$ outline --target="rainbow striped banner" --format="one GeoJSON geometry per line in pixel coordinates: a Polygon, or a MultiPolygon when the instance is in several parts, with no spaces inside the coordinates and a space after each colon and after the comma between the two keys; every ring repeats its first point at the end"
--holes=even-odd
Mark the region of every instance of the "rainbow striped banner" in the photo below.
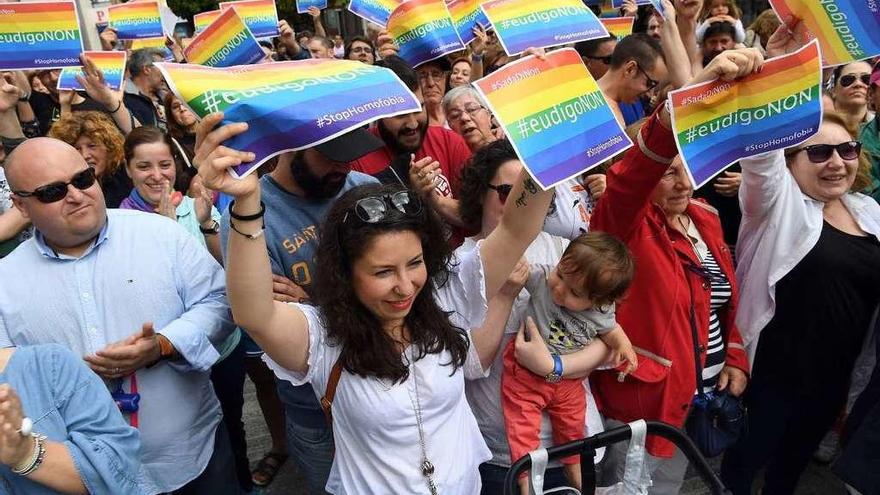
{"type": "Polygon", "coordinates": [[[194,15],[193,19],[194,25],[194,34],[197,34],[203,31],[213,22],[219,17],[222,11],[218,9],[219,10],[214,10],[200,13],[194,15]]]}
{"type": "Polygon", "coordinates": [[[157,64],[173,92],[200,117],[219,111],[224,112],[224,123],[248,122],[249,130],[223,143],[234,149],[254,152],[257,158],[254,162],[236,167],[231,171],[235,177],[245,177],[267,160],[283,152],[307,148],[330,140],[349,131],[379,119],[418,111],[422,108],[415,96],[391,70],[350,60],[310,59],[301,61],[279,62],[221,69],[185,64],[157,64]]]}
{"type": "Polygon", "coordinates": [[[349,11],[369,21],[384,27],[387,25],[388,19],[394,9],[403,2],[400,0],[351,0],[348,6],[349,11]]]}
{"type": "Polygon", "coordinates": [[[619,40],[631,34],[635,17],[618,17],[614,18],[605,18],[599,19],[608,31],[610,35],[615,37],[619,40]]]}
{"type": "Polygon", "coordinates": [[[399,55],[413,67],[441,57],[449,53],[464,49],[444,0],[409,0],[396,7],[388,18],[387,29],[389,33],[400,48],[399,55]]]}
{"type": "Polygon", "coordinates": [[[327,0],[296,0],[296,8],[298,13],[306,13],[310,7],[315,7],[322,10],[327,8],[327,0]]]}
{"type": "Polygon", "coordinates": [[[819,41],[826,66],[841,65],[852,61],[861,60],[880,54],[880,3],[875,0],[770,0],[770,4],[781,19],[792,18],[802,19],[808,29],[819,41]]]}
{"type": "Polygon", "coordinates": [[[480,7],[478,0],[446,0],[446,4],[452,18],[455,27],[463,44],[467,45],[476,38],[472,30],[478,25],[488,29],[491,25],[480,7]]]}
{"type": "Polygon", "coordinates": [[[80,65],[79,55],[83,49],[75,2],[70,1],[51,2],[5,3],[0,4],[0,70],[24,70],[56,68],[80,65]]]}
{"type": "Polygon", "coordinates": [[[530,174],[545,190],[596,166],[631,146],[631,142],[617,121],[603,94],[574,49],[567,48],[547,53],[545,62],[531,56],[509,64],[474,83],[498,120],[530,174]]]}
{"type": "Polygon", "coordinates": [[[592,11],[580,0],[492,0],[484,2],[481,6],[496,32],[507,54],[511,56],[521,53],[529,47],[549,47],[608,36],[608,32],[592,11]]]}
{"type": "Polygon", "coordinates": [[[760,72],[732,82],[717,80],[674,91],[668,94],[673,106],[672,123],[677,145],[695,188],[701,187],[730,165],[745,157],[793,146],[806,140],[817,132],[822,117],[821,92],[821,59],[818,42],[814,41],[794,53],[767,61],[760,72]]]}
{"type": "Polygon", "coordinates": [[[239,17],[236,8],[224,10],[217,19],[203,31],[196,36],[184,51],[187,60],[191,63],[213,67],[226,67],[251,64],[258,62],[266,57],[263,50],[246,25],[239,17]]]}
{"type": "Polygon", "coordinates": [[[158,2],[146,0],[108,6],[109,26],[117,30],[118,39],[132,39],[155,38],[165,36],[158,2]]]}
{"type": "MultiPolygon", "coordinates": [[[[127,55],[125,51],[87,51],[82,53],[98,67],[103,74],[106,85],[114,90],[118,90],[123,86],[127,55]]],[[[68,90],[85,91],[75,77],[82,74],[81,68],[65,67],[60,73],[57,85],[57,89],[62,90],[68,90]]]]}
{"type": "Polygon", "coordinates": [[[240,0],[242,1],[223,2],[219,3],[220,10],[224,11],[233,7],[236,9],[238,14],[250,30],[254,37],[258,38],[262,38],[278,36],[278,19],[276,6],[274,0],[240,0]]]}
{"type": "Polygon", "coordinates": [[[144,48],[151,48],[158,49],[163,51],[165,61],[174,62],[174,57],[173,53],[167,44],[168,40],[167,36],[162,36],[162,37],[131,40],[129,48],[132,51],[144,48]]]}

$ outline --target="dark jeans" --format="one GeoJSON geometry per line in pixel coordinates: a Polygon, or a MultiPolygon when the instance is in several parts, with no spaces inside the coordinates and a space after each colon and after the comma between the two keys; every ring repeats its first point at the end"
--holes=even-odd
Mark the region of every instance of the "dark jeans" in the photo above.
{"type": "Polygon", "coordinates": [[[312,388],[294,387],[288,382],[278,380],[278,392],[285,409],[285,433],[288,453],[305,476],[309,495],[322,495],[326,493],[325,488],[333,462],[334,452],[334,442],[333,433],[320,409],[314,410],[306,405],[313,400],[317,404],[312,388]],[[304,392],[309,394],[303,398],[304,392]]]}
{"type": "Polygon", "coordinates": [[[243,391],[245,376],[244,360],[245,356],[244,343],[240,342],[228,356],[213,367],[211,373],[211,380],[217,397],[220,403],[235,465],[235,472],[237,476],[239,485],[245,492],[252,490],[253,486],[247,452],[246,436],[242,419],[244,398],[243,391]]]}
{"type": "Polygon", "coordinates": [[[171,495],[238,495],[242,493],[236,478],[234,461],[230,445],[228,431],[225,425],[225,421],[221,421],[216,430],[214,450],[210,460],[204,471],[196,478],[179,489],[174,491],[171,495]]]}
{"type": "Polygon", "coordinates": [[[755,376],[746,391],[745,403],[748,408],[748,432],[726,452],[722,464],[721,477],[726,486],[736,495],[749,495],[757,472],[766,465],[763,495],[788,495],[793,494],[798,481],[826,432],[830,429],[844,405],[846,397],[846,385],[841,383],[840,390],[816,390],[808,395],[797,394],[782,386],[770,383],[755,376]]]}
{"type": "MultiPolygon", "coordinates": [[[[482,463],[479,468],[482,485],[481,495],[503,495],[505,486],[504,483],[509,468],[487,463],[482,463]]],[[[545,479],[544,490],[560,487],[568,486],[568,482],[561,467],[549,468],[545,471],[545,479]]]]}

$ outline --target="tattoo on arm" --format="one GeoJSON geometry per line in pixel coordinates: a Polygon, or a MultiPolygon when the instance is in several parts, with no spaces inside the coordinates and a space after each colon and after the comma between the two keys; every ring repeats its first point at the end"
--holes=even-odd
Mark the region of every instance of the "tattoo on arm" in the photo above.
{"type": "Polygon", "coordinates": [[[517,207],[523,207],[527,206],[526,193],[524,190],[516,201],[515,203],[517,207]]]}
{"type": "Polygon", "coordinates": [[[531,194],[537,194],[538,192],[538,188],[534,181],[529,177],[525,179],[524,183],[524,187],[526,191],[527,191],[531,194]]]}

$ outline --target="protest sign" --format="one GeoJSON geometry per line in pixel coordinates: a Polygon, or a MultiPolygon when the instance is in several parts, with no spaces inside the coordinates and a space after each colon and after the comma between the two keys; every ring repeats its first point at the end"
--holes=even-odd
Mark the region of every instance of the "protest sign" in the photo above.
{"type": "Polygon", "coordinates": [[[157,64],[173,92],[200,117],[219,111],[224,112],[225,122],[246,122],[250,125],[246,132],[228,140],[223,144],[231,148],[256,153],[256,161],[235,167],[233,175],[243,177],[255,170],[268,159],[283,152],[307,148],[330,140],[349,131],[381,118],[418,111],[422,108],[415,96],[391,70],[351,60],[309,59],[304,61],[279,62],[221,69],[185,64],[157,64]]]}
{"type": "Polygon", "coordinates": [[[66,1],[50,2],[6,3],[0,4],[0,70],[22,70],[58,68],[80,65],[79,56],[83,49],[75,2],[66,1]]]}
{"type": "Polygon", "coordinates": [[[823,58],[826,66],[841,65],[852,61],[861,60],[880,54],[880,3],[876,0],[771,0],[770,4],[781,19],[801,18],[808,29],[819,41],[823,58]]]}
{"type": "MultiPolygon", "coordinates": [[[[122,51],[88,51],[82,53],[102,72],[106,85],[114,90],[120,90],[124,81],[124,76],[126,64],[126,52],[122,51]]],[[[75,77],[82,74],[80,67],[68,67],[61,70],[57,85],[57,89],[62,90],[77,90],[82,91],[86,90],[79,83],[75,77]]]]}
{"type": "Polygon", "coordinates": [[[225,67],[255,63],[263,59],[265,55],[262,49],[245,24],[238,16],[237,8],[224,10],[219,17],[203,31],[196,36],[184,51],[187,60],[192,63],[213,67],[225,67]]]}
{"type": "Polygon", "coordinates": [[[574,49],[567,48],[548,53],[545,62],[532,56],[514,62],[475,82],[474,86],[484,97],[532,177],[544,190],[590,169],[633,145],[614,116],[601,91],[574,49]]]}
{"type": "Polygon", "coordinates": [[[274,0],[240,0],[242,1],[223,2],[219,3],[220,10],[224,11],[233,7],[236,9],[238,15],[250,30],[253,36],[257,38],[271,37],[278,36],[278,19],[276,6],[274,0]]]}
{"type": "Polygon", "coordinates": [[[310,7],[315,7],[321,10],[327,8],[327,0],[296,0],[296,8],[298,13],[307,13],[310,7]]]}
{"type": "Polygon", "coordinates": [[[677,145],[695,188],[701,187],[729,166],[742,158],[799,144],[817,132],[822,117],[821,76],[820,52],[816,40],[796,52],[766,61],[759,72],[735,81],[716,80],[670,92],[669,97],[672,104],[672,123],[677,145]]]}
{"type": "Polygon", "coordinates": [[[401,3],[401,0],[351,0],[348,7],[349,11],[369,21],[384,27],[387,25],[388,18],[393,10],[401,3]]]}
{"type": "Polygon", "coordinates": [[[195,14],[193,19],[194,25],[194,34],[198,34],[203,31],[213,22],[219,17],[222,11],[218,10],[214,10],[195,14]]]}
{"type": "Polygon", "coordinates": [[[543,48],[609,36],[608,32],[592,11],[580,0],[492,0],[484,2],[481,6],[496,32],[506,53],[511,56],[519,54],[531,47],[543,48]]]}
{"type": "Polygon", "coordinates": [[[631,34],[634,20],[634,17],[618,17],[614,18],[605,18],[599,19],[608,31],[610,35],[619,40],[631,34]]]}
{"type": "Polygon", "coordinates": [[[417,67],[425,62],[439,58],[449,53],[464,49],[444,0],[408,0],[394,9],[388,19],[387,29],[394,41],[400,48],[399,55],[413,67],[417,67]]]}
{"type": "Polygon", "coordinates": [[[158,1],[139,1],[108,6],[109,20],[109,26],[115,29],[119,40],[163,37],[165,34],[163,28],[158,1]]]}
{"type": "Polygon", "coordinates": [[[145,48],[154,48],[162,51],[164,56],[164,61],[174,61],[174,54],[168,46],[169,39],[166,35],[161,37],[131,40],[130,50],[132,51],[145,48]]]}
{"type": "Polygon", "coordinates": [[[491,26],[479,4],[479,0],[446,0],[446,4],[452,18],[456,30],[463,44],[468,45],[474,38],[473,29],[478,25],[486,29],[491,26]]]}

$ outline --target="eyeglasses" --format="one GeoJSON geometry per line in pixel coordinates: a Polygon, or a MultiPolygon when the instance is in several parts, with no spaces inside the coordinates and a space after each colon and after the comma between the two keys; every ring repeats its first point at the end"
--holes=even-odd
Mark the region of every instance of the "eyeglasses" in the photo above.
{"type": "Polygon", "coordinates": [[[857,141],[848,141],[836,145],[828,144],[816,144],[796,149],[788,154],[793,155],[805,150],[811,163],[822,163],[830,159],[835,149],[842,160],[851,160],[858,159],[861,149],[861,143],[857,141]]]}
{"type": "Polygon", "coordinates": [[[477,112],[485,108],[481,105],[477,104],[472,104],[470,105],[466,105],[463,110],[455,109],[449,111],[446,115],[448,121],[457,121],[461,119],[466,112],[473,120],[477,112]]]}
{"type": "MultiPolygon", "coordinates": [[[[416,194],[410,191],[406,190],[394,193],[368,197],[358,200],[354,205],[353,209],[358,218],[364,223],[373,224],[379,223],[388,218],[390,212],[396,211],[406,216],[411,217],[418,215],[423,211],[422,202],[416,194]]],[[[349,216],[348,211],[343,218],[343,224],[348,220],[349,216]]]]}
{"type": "Polygon", "coordinates": [[[848,87],[855,83],[858,78],[864,85],[869,86],[870,84],[870,74],[864,73],[857,76],[854,74],[848,74],[840,77],[840,85],[843,87],[848,87]]]}
{"type": "Polygon", "coordinates": [[[502,204],[505,204],[508,197],[512,190],[513,185],[509,184],[500,184],[498,185],[488,184],[488,187],[493,190],[496,191],[502,204]]]}
{"type": "Polygon", "coordinates": [[[640,65],[637,61],[636,66],[639,71],[645,76],[646,80],[646,85],[649,91],[650,90],[656,87],[659,83],[659,82],[651,78],[647,73],[640,65]]]}
{"type": "Polygon", "coordinates": [[[33,196],[41,202],[47,204],[59,201],[66,197],[68,193],[68,186],[71,185],[80,190],[84,190],[93,186],[96,181],[96,174],[94,168],[90,166],[86,169],[74,175],[69,182],[57,182],[42,186],[31,192],[23,191],[12,191],[18,196],[24,198],[33,196]]]}
{"type": "Polygon", "coordinates": [[[598,57],[592,56],[583,56],[582,58],[590,60],[596,60],[601,62],[606,65],[610,65],[611,63],[611,56],[598,57]]]}

